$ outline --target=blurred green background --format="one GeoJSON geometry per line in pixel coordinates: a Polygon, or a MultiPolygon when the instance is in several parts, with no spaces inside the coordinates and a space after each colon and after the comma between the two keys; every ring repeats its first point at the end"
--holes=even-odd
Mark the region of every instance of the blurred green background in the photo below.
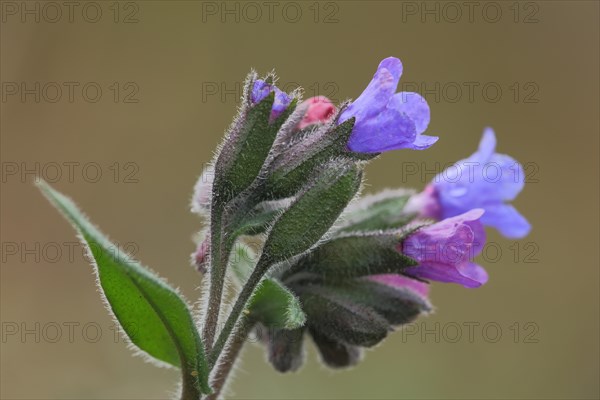
{"type": "Polygon", "coordinates": [[[178,372],[155,368],[132,354],[118,336],[96,290],[91,268],[81,255],[72,229],[31,184],[37,172],[76,200],[101,229],[182,290],[189,299],[198,299],[200,278],[189,265],[193,234],[202,222],[189,212],[189,199],[196,180],[235,113],[241,82],[251,67],[264,74],[275,67],[283,87],[305,86],[307,96],[323,93],[339,101],[360,95],[382,58],[395,55],[404,61],[403,89],[422,92],[429,101],[433,118],[427,133],[441,138],[433,148],[424,152],[402,151],[387,153],[367,167],[368,191],[397,186],[422,187],[443,165],[469,155],[476,147],[484,126],[495,127],[501,153],[508,153],[526,165],[528,184],[514,204],[534,225],[530,236],[516,243],[490,231],[491,252],[478,260],[489,270],[491,281],[477,291],[453,285],[433,284],[432,297],[437,313],[420,320],[411,330],[392,335],[353,370],[334,373],[321,367],[311,344],[305,367],[298,373],[280,377],[266,362],[261,347],[248,345],[231,389],[232,397],[257,399],[486,398],[598,398],[599,394],[599,113],[599,3],[595,1],[475,2],[470,9],[462,3],[381,1],[292,2],[202,2],[186,1],[82,2],[71,11],[60,3],[2,1],[1,52],[2,109],[1,114],[2,191],[1,196],[1,398],[15,399],[164,399],[174,392],[178,372]]]}

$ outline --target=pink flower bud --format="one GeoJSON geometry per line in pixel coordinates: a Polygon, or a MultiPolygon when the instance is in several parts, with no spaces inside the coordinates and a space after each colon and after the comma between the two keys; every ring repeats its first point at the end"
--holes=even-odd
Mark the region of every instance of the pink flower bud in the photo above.
{"type": "Polygon", "coordinates": [[[324,96],[317,96],[308,99],[301,104],[307,107],[307,111],[304,117],[301,121],[298,126],[299,129],[303,129],[306,127],[314,124],[326,122],[335,112],[336,108],[328,98],[324,96]]]}
{"type": "Polygon", "coordinates": [[[196,251],[192,255],[192,261],[196,268],[198,272],[204,274],[207,272],[208,262],[210,247],[210,239],[208,234],[203,240],[199,242],[196,251]]]}

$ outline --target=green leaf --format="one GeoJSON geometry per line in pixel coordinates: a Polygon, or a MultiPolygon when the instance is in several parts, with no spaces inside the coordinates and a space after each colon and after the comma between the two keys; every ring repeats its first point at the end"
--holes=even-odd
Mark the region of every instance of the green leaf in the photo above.
{"type": "Polygon", "coordinates": [[[103,293],[114,315],[124,329],[132,343],[149,355],[165,363],[181,368],[184,382],[184,390],[194,390],[203,393],[210,393],[208,382],[208,368],[204,353],[204,347],[198,333],[188,305],[171,286],[120,251],[113,251],[117,248],[93,226],[70,199],[58,192],[42,181],[38,185],[45,196],[72,223],[83,239],[95,261],[95,270],[103,293]]]}
{"type": "Polygon", "coordinates": [[[215,200],[223,204],[236,196],[252,184],[257,177],[268,155],[280,128],[296,107],[296,98],[275,121],[269,122],[274,99],[274,92],[272,92],[259,103],[248,110],[246,114],[241,116],[233,131],[229,136],[217,160],[215,167],[216,174],[213,192],[217,194],[215,200]]]}
{"type": "Polygon", "coordinates": [[[414,219],[416,215],[415,213],[404,213],[404,208],[411,195],[403,191],[385,191],[378,194],[364,197],[350,208],[345,216],[345,222],[338,230],[338,232],[363,231],[372,231],[385,230],[403,227],[414,219]]]}
{"type": "Polygon", "coordinates": [[[306,321],[306,317],[296,296],[277,281],[274,279],[268,278],[261,281],[254,293],[248,305],[248,316],[268,327],[284,329],[295,329],[303,326],[306,321]]]}
{"type": "Polygon", "coordinates": [[[417,262],[399,252],[397,247],[402,237],[402,233],[383,232],[378,234],[360,235],[351,235],[335,238],[319,246],[312,252],[301,258],[293,268],[286,272],[285,277],[301,271],[320,275],[324,280],[334,282],[359,277],[378,274],[399,273],[407,267],[416,266],[417,262]]]}
{"type": "Polygon", "coordinates": [[[341,160],[335,160],[322,166],[322,171],[309,179],[309,183],[285,212],[275,222],[266,241],[262,254],[267,257],[269,262],[273,264],[300,254],[310,249],[331,227],[358,190],[361,182],[362,176],[360,168],[352,162],[341,160]]]}

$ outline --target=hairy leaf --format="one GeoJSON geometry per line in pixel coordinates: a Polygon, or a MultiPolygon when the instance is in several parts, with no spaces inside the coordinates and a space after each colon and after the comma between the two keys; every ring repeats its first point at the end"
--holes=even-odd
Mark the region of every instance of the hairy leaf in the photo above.
{"type": "Polygon", "coordinates": [[[163,280],[120,251],[115,251],[116,247],[92,225],[71,200],[53,189],[43,181],[38,186],[51,203],[72,223],[83,239],[95,262],[95,269],[101,289],[112,311],[133,344],[149,355],[165,363],[181,368],[184,378],[184,382],[192,380],[201,393],[209,393],[208,376],[208,368],[204,353],[204,347],[198,333],[188,305],[180,295],[163,280]]]}
{"type": "Polygon", "coordinates": [[[295,329],[303,326],[306,321],[306,316],[297,297],[275,279],[269,278],[262,280],[248,304],[248,316],[268,327],[272,328],[289,329],[295,329]]]}

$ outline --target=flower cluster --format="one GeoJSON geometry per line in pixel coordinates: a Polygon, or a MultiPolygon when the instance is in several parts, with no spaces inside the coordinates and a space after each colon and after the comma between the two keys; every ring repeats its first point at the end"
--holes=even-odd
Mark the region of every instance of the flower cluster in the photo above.
{"type": "MultiPolygon", "coordinates": [[[[466,173],[458,179],[444,179],[446,174],[439,174],[421,193],[399,190],[364,196],[348,205],[341,216],[335,215],[336,224],[328,224],[326,239],[307,247],[304,251],[288,252],[277,268],[267,268],[262,277],[288,293],[301,307],[303,318],[296,324],[274,322],[270,311],[276,306],[275,296],[256,294],[246,313],[251,325],[268,328],[265,340],[270,362],[280,372],[294,371],[301,366],[303,336],[310,335],[317,346],[324,364],[336,368],[353,365],[360,360],[361,349],[379,343],[389,332],[432,310],[428,298],[430,282],[456,283],[468,288],[476,288],[488,282],[488,272],[473,260],[482,250],[486,241],[484,225],[495,227],[508,237],[523,237],[529,232],[529,224],[507,201],[512,201],[523,188],[523,168],[512,157],[495,153],[496,140],[492,129],[486,129],[479,149],[469,158],[459,161],[452,167],[466,173]],[[492,164],[498,175],[492,179],[486,175],[492,164]]],[[[284,234],[277,230],[278,215],[286,215],[313,180],[325,171],[343,164],[356,166],[361,169],[365,162],[384,152],[403,149],[424,150],[437,143],[438,137],[424,135],[430,121],[430,109],[425,99],[416,93],[395,92],[403,69],[401,61],[390,56],[380,63],[372,80],[356,100],[337,107],[324,96],[310,98],[291,111],[294,96],[281,92],[270,79],[250,81],[250,105],[257,108],[266,101],[270,125],[287,111],[290,119],[278,127],[273,146],[257,180],[249,184],[249,190],[255,192],[246,228],[238,231],[249,235],[264,234],[266,244],[258,263],[234,263],[234,269],[246,269],[237,280],[240,286],[247,287],[251,273],[257,271],[273,236],[284,234]]],[[[211,194],[220,195],[212,181],[197,184],[191,208],[202,213],[210,209],[211,194]]],[[[199,267],[204,267],[209,240],[204,239],[193,257],[199,267]]],[[[324,196],[322,203],[316,199],[312,210],[304,209],[304,216],[328,206],[324,196]]],[[[287,236],[286,240],[292,242],[302,238],[287,236]]],[[[284,306],[282,313],[290,313],[284,306]]],[[[316,221],[306,226],[316,226],[316,221]]]]}
{"type": "Polygon", "coordinates": [[[495,153],[496,139],[492,129],[486,129],[478,150],[468,158],[457,162],[452,168],[469,173],[448,181],[443,172],[419,193],[407,190],[388,190],[372,195],[359,196],[366,164],[381,153],[399,149],[425,150],[438,141],[437,137],[424,135],[430,120],[429,104],[417,93],[395,92],[403,69],[400,60],[392,57],[382,60],[371,82],[355,101],[335,106],[323,96],[300,102],[300,91],[288,94],[276,87],[274,75],[260,79],[253,71],[246,81],[241,107],[213,161],[199,178],[192,201],[192,210],[208,220],[191,260],[204,277],[208,289],[201,313],[192,312],[193,307],[169,284],[129,257],[109,251],[114,247],[69,199],[43,183],[38,184],[48,199],[71,221],[89,248],[102,294],[134,345],[156,360],[182,369],[182,399],[218,398],[246,336],[252,329],[267,328],[265,342],[272,365],[280,372],[294,371],[302,365],[304,337],[311,336],[325,364],[336,369],[357,364],[364,348],[375,346],[394,330],[431,311],[428,295],[430,282],[454,283],[472,289],[487,283],[488,272],[474,260],[486,243],[485,225],[495,228],[509,238],[525,237],[531,225],[510,204],[524,187],[523,167],[510,156],[495,153]],[[222,306],[225,286],[230,278],[239,286],[231,309],[222,306]],[[248,245],[250,236],[260,249],[255,252],[248,245]],[[131,327],[142,324],[144,329],[133,332],[131,327]],[[493,179],[487,172],[495,166],[493,179]]]}

